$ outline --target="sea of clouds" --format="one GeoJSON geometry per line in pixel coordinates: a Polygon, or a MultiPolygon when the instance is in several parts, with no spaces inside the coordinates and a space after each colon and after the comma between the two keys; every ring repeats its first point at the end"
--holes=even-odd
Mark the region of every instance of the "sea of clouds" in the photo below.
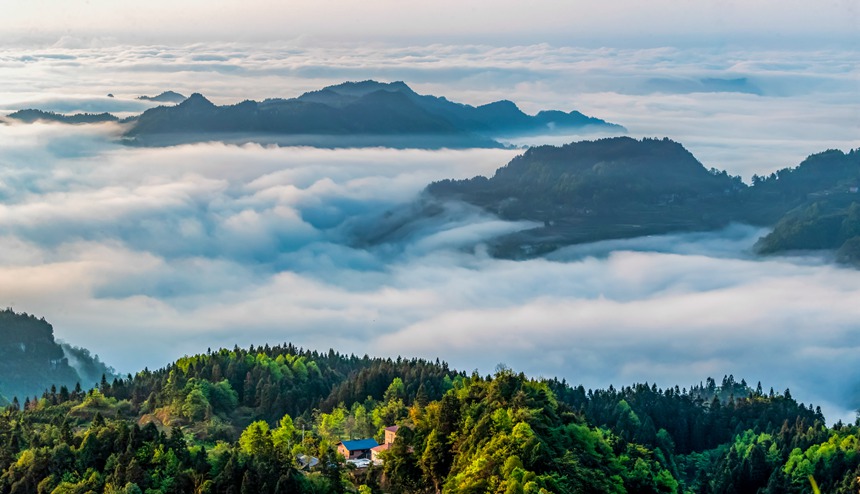
{"type": "MultiPolygon", "coordinates": [[[[491,174],[520,150],[470,150],[316,149],[211,143],[151,149],[120,146],[116,124],[81,126],[0,124],[0,303],[48,318],[60,339],[88,348],[122,372],[164,365],[179,356],[222,346],[291,342],[311,348],[361,354],[442,358],[457,368],[490,372],[501,362],[531,375],[556,376],[591,387],[645,381],[684,386],[729,373],[822,405],[829,418],[851,418],[860,401],[860,373],[856,364],[860,335],[860,272],[831,265],[826,256],[756,257],[751,247],[766,230],[738,224],[720,232],[674,235],[573,246],[542,259],[511,261],[489,258],[483,245],[488,239],[532,225],[508,222],[462,204],[450,204],[436,217],[416,224],[388,244],[364,246],[355,235],[393,216],[408,214],[428,182],[491,174]]],[[[347,79],[407,80],[416,90],[474,104],[510,98],[530,113],[543,108],[574,109],[628,126],[633,136],[668,136],[682,142],[705,164],[745,176],[797,165],[806,155],[832,147],[857,148],[857,66],[846,53],[694,53],[681,50],[588,50],[540,45],[508,48],[436,46],[323,50],[299,46],[69,47],[67,43],[30,51],[0,50],[0,72],[8,82],[0,92],[0,114],[29,106],[58,111],[109,111],[130,115],[152,105],[133,98],[172,89],[187,94],[198,90],[219,103],[293,95],[347,79]]],[[[567,136],[517,142],[523,144],[575,138],[567,136]]]]}
{"type": "MultiPolygon", "coordinates": [[[[848,149],[860,145],[857,124],[860,119],[860,68],[855,51],[849,47],[799,50],[758,49],[728,45],[722,48],[587,48],[542,44],[507,46],[438,44],[394,46],[375,43],[340,45],[322,44],[310,40],[261,44],[203,43],[178,46],[154,45],[117,45],[112,40],[65,37],[53,44],[23,49],[12,45],[0,49],[0,73],[5,81],[0,91],[0,115],[29,106],[60,112],[113,112],[122,116],[134,115],[155,104],[134,99],[140,95],[154,95],[169,89],[188,95],[198,91],[218,104],[231,104],[247,99],[286,98],[348,80],[406,81],[418,93],[445,96],[454,101],[477,105],[503,99],[513,101],[530,114],[544,109],[575,110],[626,126],[635,137],[668,137],[681,142],[709,167],[723,168],[746,178],[798,163],[807,155],[830,148],[848,149]]],[[[594,136],[573,135],[517,139],[512,144],[561,143],[594,136]]]]}

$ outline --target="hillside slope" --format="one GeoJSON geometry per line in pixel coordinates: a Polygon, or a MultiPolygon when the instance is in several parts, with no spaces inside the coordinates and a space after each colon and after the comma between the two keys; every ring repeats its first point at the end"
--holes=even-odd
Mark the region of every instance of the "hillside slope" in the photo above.
{"type": "Polygon", "coordinates": [[[517,258],[538,255],[572,244],[683,231],[709,231],[737,222],[776,227],[758,246],[761,253],[772,253],[801,249],[841,249],[840,257],[853,262],[857,234],[856,203],[860,201],[860,152],[832,150],[810,156],[796,168],[785,168],[766,177],[754,177],[752,187],[722,171],[707,169],[679,143],[666,139],[636,139],[620,137],[572,143],[560,147],[544,146],[529,149],[488,178],[480,176],[466,180],[434,182],[427,187],[425,210],[438,209],[438,202],[454,200],[466,202],[510,220],[529,220],[539,222],[544,226],[498,238],[491,242],[492,251],[496,256],[517,258]]]}
{"type": "Polygon", "coordinates": [[[41,394],[45,390],[54,385],[58,388],[62,386],[72,389],[79,383],[87,388],[99,381],[102,374],[112,378],[112,371],[85,350],[58,343],[54,338],[52,326],[46,320],[24,313],[16,313],[10,309],[0,310],[0,396],[4,396],[6,401],[10,401],[17,396],[21,402],[26,398],[41,394]],[[70,357],[75,367],[70,365],[70,357]]]}
{"type": "Polygon", "coordinates": [[[348,492],[405,494],[456,493],[510,493],[559,494],[572,492],[617,493],[745,492],[770,494],[808,491],[808,472],[829,492],[856,492],[860,461],[857,448],[858,427],[839,424],[828,430],[819,411],[798,403],[786,393],[764,393],[760,384],[754,389],[730,376],[681,389],[677,386],[664,389],[645,383],[619,389],[589,390],[554,379],[531,379],[504,368],[491,377],[454,372],[443,363],[411,359],[383,359],[305,350],[288,345],[224,349],[183,358],[165,368],[107,382],[88,392],[48,392],[22,410],[10,406],[0,412],[0,493],[48,492],[173,493],[291,492],[323,494],[348,492]],[[337,453],[335,446],[342,440],[372,438],[384,442],[388,430],[396,433],[375,464],[357,468],[337,453]]]}

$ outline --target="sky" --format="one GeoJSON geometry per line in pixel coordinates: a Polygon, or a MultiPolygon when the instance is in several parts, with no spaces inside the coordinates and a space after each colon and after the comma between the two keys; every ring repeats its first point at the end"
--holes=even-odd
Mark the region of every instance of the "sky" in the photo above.
{"type": "Polygon", "coordinates": [[[494,45],[543,41],[558,43],[651,45],[683,42],[697,45],[759,43],[806,46],[811,42],[841,46],[849,38],[856,47],[860,8],[853,0],[760,0],[753,2],[741,0],[706,0],[696,1],[656,0],[645,3],[633,0],[595,1],[536,0],[528,2],[512,0],[488,0],[423,2],[395,0],[294,0],[286,3],[278,0],[154,0],[134,4],[105,0],[10,0],[0,21],[0,31],[11,40],[46,40],[58,34],[86,38],[110,38],[138,43],[231,41],[256,42],[308,38],[329,41],[395,41],[399,44],[480,40],[494,45]]]}
{"type": "MultiPolygon", "coordinates": [[[[223,346],[289,342],[311,348],[385,356],[438,357],[465,371],[491,372],[499,362],[534,376],[556,376],[594,388],[645,381],[685,387],[728,374],[780,390],[790,387],[795,398],[822,405],[829,419],[852,419],[860,401],[860,377],[854,357],[860,344],[860,272],[833,265],[825,254],[759,258],[752,247],[767,230],[739,224],[718,232],[662,236],[569,247],[540,260],[506,261],[488,257],[484,243],[494,236],[528,227],[455,202],[396,242],[368,248],[357,246],[356,237],[392,216],[408,214],[430,181],[492,174],[521,150],[427,150],[285,148],[211,143],[155,149],[122,147],[117,126],[0,125],[0,304],[48,318],[60,339],[90,349],[123,373],[162,366],[180,356],[223,346]]],[[[200,92],[219,104],[290,96],[347,80],[404,80],[417,91],[475,105],[508,98],[530,114],[543,109],[575,110],[624,125],[634,137],[671,137],[689,149],[703,164],[748,178],[798,164],[812,152],[860,147],[860,71],[857,2],[629,2],[343,2],[151,1],[133,8],[115,1],[12,1],[0,19],[0,116],[28,106],[66,113],[82,111],[133,115],[152,105],[134,98],[163,91],[200,92]]],[[[513,140],[516,145],[567,142],[601,135],[569,135],[513,140]]]]}

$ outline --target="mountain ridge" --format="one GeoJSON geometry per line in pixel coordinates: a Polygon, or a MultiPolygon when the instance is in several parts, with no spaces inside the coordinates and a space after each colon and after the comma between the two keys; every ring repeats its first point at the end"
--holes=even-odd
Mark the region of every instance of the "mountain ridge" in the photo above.
{"type": "MultiPolygon", "coordinates": [[[[346,82],[307,92],[295,98],[270,98],[259,101],[247,100],[227,105],[216,105],[196,91],[187,98],[177,93],[166,92],[154,97],[141,97],[137,99],[177,103],[151,108],[136,116],[121,119],[109,114],[100,115],[100,121],[119,121],[123,127],[123,142],[131,145],[160,146],[203,141],[252,142],[325,147],[358,147],[381,146],[400,148],[496,148],[505,147],[497,139],[518,136],[600,131],[615,133],[625,131],[624,127],[575,111],[543,110],[534,115],[525,114],[512,101],[504,100],[476,106],[453,102],[443,97],[418,94],[402,81],[388,83],[367,80],[356,82],[346,82]]],[[[87,116],[68,116],[26,109],[7,116],[12,119],[27,122],[46,120],[62,123],[85,123],[87,116]]]]}
{"type": "Polygon", "coordinates": [[[543,111],[533,116],[525,114],[512,102],[504,100],[475,107],[450,101],[444,98],[418,94],[402,81],[385,83],[367,80],[359,82],[347,82],[308,92],[291,99],[273,98],[259,102],[248,100],[233,105],[217,106],[198,93],[194,93],[185,101],[173,107],[160,107],[148,110],[128,121],[130,128],[124,135],[131,140],[145,141],[155,135],[183,133],[191,134],[256,132],[274,135],[318,134],[323,135],[414,135],[475,137],[476,147],[498,147],[495,137],[536,133],[554,133],[592,127],[621,132],[623,127],[575,112],[565,113],[557,110],[543,111]]]}
{"type": "Polygon", "coordinates": [[[489,240],[490,253],[498,257],[519,259],[544,255],[566,245],[667,233],[717,230],[735,222],[777,227],[772,234],[762,239],[757,249],[762,255],[800,249],[840,249],[839,258],[853,264],[860,260],[855,236],[860,235],[860,193],[860,149],[846,153],[835,149],[811,155],[795,168],[785,168],[766,177],[753,177],[753,186],[714,168],[708,170],[681,144],[667,139],[616,137],[556,146],[534,146],[501,167],[490,177],[479,176],[463,180],[443,180],[429,184],[410,219],[400,215],[385,215],[374,232],[356,232],[357,243],[383,243],[409,228],[410,222],[435,215],[446,201],[460,201],[479,207],[506,220],[538,222],[543,225],[489,240]],[[833,240],[811,244],[805,240],[817,232],[835,228],[831,223],[842,229],[822,238],[833,240]],[[799,214],[817,204],[810,214],[799,214]],[[791,219],[799,216],[804,218],[802,224],[791,219]]]}

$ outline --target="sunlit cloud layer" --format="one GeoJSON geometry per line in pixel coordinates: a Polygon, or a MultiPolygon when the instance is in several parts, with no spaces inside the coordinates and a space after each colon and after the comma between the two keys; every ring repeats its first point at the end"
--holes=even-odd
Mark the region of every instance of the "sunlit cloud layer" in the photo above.
{"type": "Polygon", "coordinates": [[[161,366],[181,355],[224,346],[290,342],[310,348],[360,354],[438,357],[465,371],[491,372],[499,362],[533,375],[556,376],[591,387],[645,381],[685,386],[728,373],[781,390],[789,386],[797,399],[822,405],[831,417],[845,417],[857,406],[860,272],[831,266],[825,257],[757,258],[750,249],[763,230],[737,224],[721,232],[652,237],[568,247],[543,260],[507,261],[490,258],[482,245],[490,237],[530,226],[507,222],[461,204],[449,204],[441,217],[420,223],[395,243],[368,248],[354,246],[352,233],[386,215],[408,211],[428,181],[490,174],[517,153],[510,150],[429,151],[377,149],[330,150],[202,144],[159,149],[126,148],[114,143],[114,126],[5,125],[0,132],[0,303],[47,317],[63,340],[89,348],[123,372],[161,366]]]}
{"type": "MultiPolygon", "coordinates": [[[[417,91],[476,105],[509,98],[530,114],[543,109],[577,110],[626,126],[634,137],[670,137],[683,143],[707,166],[723,169],[746,178],[800,162],[806,155],[830,148],[848,149],[860,146],[857,123],[860,119],[860,70],[855,51],[848,48],[794,51],[737,49],[709,50],[669,48],[628,49],[612,48],[591,49],[543,44],[508,46],[439,44],[406,46],[375,45],[323,46],[303,42],[268,44],[211,43],[176,46],[68,46],[68,41],[56,45],[26,50],[15,48],[0,49],[0,72],[5,80],[0,92],[0,115],[29,106],[66,113],[110,111],[126,117],[154,105],[134,99],[141,95],[155,95],[169,88],[187,95],[198,91],[220,104],[272,97],[289,97],[346,80],[404,80],[417,91]]],[[[514,144],[563,143],[584,136],[555,136],[513,140],[514,144]]]]}
{"type": "MultiPolygon", "coordinates": [[[[181,355],[218,347],[290,341],[306,347],[374,355],[440,357],[460,369],[490,372],[500,362],[533,375],[556,376],[591,387],[645,381],[684,386],[729,373],[822,405],[830,418],[851,417],[860,395],[860,376],[855,361],[860,340],[860,272],[832,266],[824,256],[759,258],[750,250],[764,230],[737,224],[721,232],[652,237],[568,247],[544,259],[514,262],[490,259],[483,244],[492,237],[530,226],[505,221],[466,205],[451,203],[438,216],[416,223],[388,244],[364,248],[354,234],[378,228],[380,218],[407,216],[424,187],[433,180],[489,175],[518,153],[514,150],[421,150],[284,148],[211,143],[156,149],[127,148],[119,144],[120,126],[0,125],[0,304],[47,317],[63,340],[89,348],[123,372],[161,366],[181,355]]],[[[164,33],[142,31],[130,41],[96,29],[56,36],[49,18],[26,34],[0,29],[11,41],[0,48],[0,116],[28,106],[65,113],[109,111],[127,117],[155,105],[134,98],[166,91],[201,92],[218,104],[292,96],[347,80],[404,80],[417,91],[476,105],[507,98],[531,114],[543,109],[576,110],[627,126],[632,136],[669,137],[682,143],[705,165],[748,177],[796,165],[811,152],[860,147],[860,71],[852,33],[843,29],[854,8],[798,4],[796,9],[717,1],[696,12],[682,8],[652,24],[657,31],[685,16],[697,22],[667,32],[682,37],[731,12],[773,11],[763,28],[791,29],[808,42],[839,11],[830,35],[846,43],[804,43],[804,49],[751,48],[735,38],[711,49],[664,47],[643,28],[630,34],[650,42],[576,44],[549,26],[500,40],[428,42],[408,35],[397,43],[320,43],[297,32],[278,42],[214,42],[168,45],[182,16],[164,17],[164,33]]],[[[246,18],[239,11],[199,11],[193,27],[246,18]]],[[[0,19],[25,25],[25,10],[50,5],[69,13],[66,3],[43,0],[0,19]]],[[[591,136],[536,136],[512,141],[518,145],[567,142],[591,136]]],[[[729,31],[750,34],[753,22],[734,15],[729,31]]],[[[629,13],[611,12],[616,21],[645,18],[631,3],[629,13]]],[[[288,3],[302,10],[308,26],[315,17],[310,4],[288,3]]],[[[265,40],[282,39],[265,32],[274,15],[255,28],[265,40]]],[[[546,4],[529,5],[529,15],[546,16],[546,4]]],[[[159,2],[133,13],[140,24],[159,2]]],[[[598,8],[586,13],[603,20],[612,9],[598,8]]],[[[670,6],[651,2],[649,16],[670,6]]],[[[380,9],[386,2],[364,2],[361,8],[380,9]]],[[[108,2],[92,1],[110,18],[108,2]]],[[[265,6],[285,14],[282,1],[265,6]]],[[[205,39],[193,28],[188,39],[205,39]]]]}

